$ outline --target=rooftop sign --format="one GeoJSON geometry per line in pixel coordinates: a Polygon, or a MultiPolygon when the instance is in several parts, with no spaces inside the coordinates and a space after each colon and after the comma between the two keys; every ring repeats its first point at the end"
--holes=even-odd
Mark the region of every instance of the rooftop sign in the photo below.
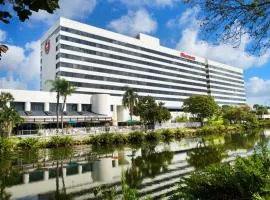
{"type": "Polygon", "coordinates": [[[191,60],[195,60],[197,59],[193,56],[191,56],[189,55],[184,53],[180,53],[180,56],[191,60]]]}

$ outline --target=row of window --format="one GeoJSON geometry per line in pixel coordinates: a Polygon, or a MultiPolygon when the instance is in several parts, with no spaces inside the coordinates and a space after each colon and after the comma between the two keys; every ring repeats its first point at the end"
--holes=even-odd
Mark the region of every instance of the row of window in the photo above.
{"type": "Polygon", "coordinates": [[[66,27],[61,26],[60,30],[71,33],[95,39],[107,42],[114,44],[120,45],[126,47],[143,51],[167,57],[172,58],[179,60],[204,66],[206,64],[191,60],[187,59],[169,54],[146,48],[131,44],[123,42],[105,37],[98,35],[92,34],[87,32],[81,31],[66,27]]]}
{"type": "MultiPolygon", "coordinates": [[[[140,86],[141,85],[157,87],[173,89],[185,90],[190,91],[203,92],[207,92],[207,89],[200,89],[185,87],[168,85],[155,83],[147,82],[143,81],[129,80],[125,79],[115,78],[100,76],[83,74],[71,72],[64,72],[62,71],[57,74],[57,75],[69,77],[81,78],[93,80],[109,81],[112,82],[121,83],[132,84],[140,86]]],[[[230,93],[222,92],[215,92],[215,94],[223,94],[237,96],[241,97],[245,97],[245,95],[241,94],[230,93]]]]}
{"type": "Polygon", "coordinates": [[[228,72],[240,75],[242,76],[243,74],[239,72],[231,70],[218,67],[212,65],[208,65],[208,68],[211,69],[221,70],[225,72],[228,72]]]}
{"type": "Polygon", "coordinates": [[[57,68],[61,66],[62,67],[70,68],[75,69],[85,70],[89,72],[89,71],[106,73],[109,74],[113,74],[125,76],[130,77],[139,78],[143,78],[153,80],[158,80],[166,82],[176,83],[189,85],[193,85],[197,86],[204,87],[206,88],[206,84],[204,84],[193,82],[177,80],[159,77],[152,76],[148,75],[134,73],[116,70],[112,70],[111,68],[107,69],[97,67],[82,65],[69,63],[63,62],[58,62],[57,64],[57,68]]]}
{"type": "Polygon", "coordinates": [[[116,78],[101,76],[92,75],[76,73],[72,72],[66,72],[60,71],[57,75],[68,77],[72,77],[86,79],[94,80],[98,80],[102,81],[119,83],[132,84],[137,85],[139,88],[141,85],[148,86],[159,87],[164,88],[174,89],[191,91],[202,92],[207,92],[207,89],[198,89],[194,88],[177,86],[161,84],[148,82],[143,81],[131,80],[126,79],[116,78]]]}
{"type": "MultiPolygon", "coordinates": [[[[144,58],[148,59],[162,62],[175,65],[178,65],[186,68],[188,70],[182,70],[185,71],[190,72],[189,68],[201,71],[205,73],[206,69],[193,66],[178,62],[168,60],[151,56],[144,54],[139,53],[131,51],[118,48],[97,43],[79,39],[67,36],[65,36],[61,35],[61,39],[68,41],[74,42],[75,43],[87,45],[92,47],[96,47],[102,49],[109,50],[115,52],[123,53],[129,55],[138,56],[136,57],[144,58]]],[[[179,68],[174,68],[170,67],[174,70],[178,69],[179,68]]]]}
{"type": "Polygon", "coordinates": [[[92,55],[96,55],[104,57],[118,60],[125,61],[133,63],[140,64],[148,66],[152,66],[157,67],[168,70],[169,69],[174,71],[185,72],[191,74],[191,73],[194,74],[201,76],[206,76],[206,73],[192,72],[188,70],[178,69],[180,68],[171,67],[164,65],[154,63],[131,58],[123,57],[124,56],[115,55],[98,51],[81,48],[68,45],[61,44],[61,49],[71,50],[72,51],[79,52],[92,55]]]}
{"type": "Polygon", "coordinates": [[[208,73],[211,74],[215,74],[229,77],[236,78],[242,80],[243,78],[242,74],[241,76],[238,76],[227,73],[225,73],[217,71],[212,70],[208,70],[207,74],[208,73]]]}
{"type": "MultiPolygon", "coordinates": [[[[216,86],[212,86],[211,83],[215,84],[219,84],[221,86],[225,85],[228,86],[232,86],[238,89],[244,90],[242,89],[244,89],[244,85],[242,86],[234,84],[222,82],[221,81],[211,80],[212,81],[208,81],[209,85],[211,86],[209,87],[215,87],[216,89],[216,86]]],[[[232,90],[230,88],[226,88],[226,90],[232,90]]]]}
{"type": "Polygon", "coordinates": [[[221,80],[225,81],[229,81],[230,82],[244,84],[244,81],[243,80],[239,78],[239,80],[234,80],[222,77],[222,78],[218,76],[212,75],[206,77],[209,77],[211,79],[212,78],[221,80]]]}
{"type": "MultiPolygon", "coordinates": [[[[91,88],[109,90],[113,90],[124,91],[124,87],[119,86],[103,85],[90,83],[72,82],[70,83],[76,87],[91,88]]],[[[151,96],[155,97],[155,94],[175,95],[180,96],[187,96],[187,98],[192,95],[194,95],[194,94],[178,92],[174,92],[155,90],[145,89],[139,88],[135,88],[137,92],[141,92],[145,93],[154,94],[151,96]]],[[[217,97],[220,99],[232,100],[239,101],[244,101],[244,100],[240,98],[222,97],[217,97]]],[[[206,92],[205,94],[207,94],[206,92]]]]}
{"type": "MultiPolygon", "coordinates": [[[[30,111],[42,111],[42,113],[45,109],[44,103],[31,102],[31,107],[30,111]]],[[[19,111],[25,111],[25,102],[10,102],[10,106],[16,110],[19,111]]],[[[78,106],[77,104],[66,104],[66,111],[69,112],[77,112],[78,106]]],[[[55,103],[49,103],[49,111],[52,112],[56,112],[57,108],[57,104],[55,103]]],[[[87,111],[91,112],[91,104],[82,104],[82,111],[87,111]]],[[[58,109],[59,111],[62,109],[62,105],[60,102],[58,109]]]]}
{"type": "Polygon", "coordinates": [[[137,67],[139,66],[133,66],[129,64],[128,65],[124,64],[117,63],[108,61],[101,60],[90,58],[79,56],[63,53],[58,53],[56,56],[57,59],[61,57],[61,58],[65,58],[75,60],[87,62],[92,63],[90,64],[96,63],[104,65],[113,66],[122,68],[131,69],[139,71],[143,71],[156,74],[160,74],[164,75],[171,76],[179,78],[185,78],[187,79],[201,81],[206,82],[206,77],[204,78],[199,78],[182,75],[177,74],[173,73],[155,70],[147,68],[137,67]]]}

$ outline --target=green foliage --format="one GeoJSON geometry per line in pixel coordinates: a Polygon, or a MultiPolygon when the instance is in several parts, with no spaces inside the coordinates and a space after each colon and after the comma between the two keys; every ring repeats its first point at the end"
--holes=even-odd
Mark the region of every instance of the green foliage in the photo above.
{"type": "Polygon", "coordinates": [[[187,112],[197,115],[201,120],[202,123],[205,118],[211,118],[214,114],[218,112],[219,108],[213,97],[206,95],[193,95],[195,96],[190,96],[190,97],[184,100],[183,107],[184,111],[187,112]]]}
{"type": "Polygon", "coordinates": [[[157,143],[159,140],[160,142],[161,136],[159,132],[151,131],[149,132],[147,132],[145,136],[145,138],[146,142],[157,143]]]}
{"type": "Polygon", "coordinates": [[[185,115],[181,115],[183,116],[178,116],[175,118],[175,122],[188,122],[189,120],[187,116],[185,115]]]}
{"type": "Polygon", "coordinates": [[[175,136],[175,132],[171,129],[163,129],[160,133],[162,140],[166,142],[169,142],[173,140],[175,136]]]}
{"type": "Polygon", "coordinates": [[[235,123],[245,124],[246,126],[246,128],[253,128],[258,127],[259,124],[255,114],[253,114],[248,106],[235,107],[231,106],[228,106],[222,109],[223,116],[223,119],[228,121],[230,124],[235,123]]]}
{"type": "Polygon", "coordinates": [[[130,132],[132,133],[128,134],[128,142],[132,144],[139,144],[143,143],[143,142],[145,138],[145,134],[142,132],[137,131],[133,132],[130,132]]]}
{"type": "Polygon", "coordinates": [[[209,135],[220,134],[224,134],[226,131],[226,127],[223,125],[217,125],[215,126],[205,126],[201,128],[196,131],[197,133],[197,135],[204,136],[209,135]]]}
{"type": "Polygon", "coordinates": [[[147,125],[148,124],[153,125],[157,122],[161,123],[161,122],[169,120],[171,117],[171,115],[169,111],[162,106],[165,105],[161,102],[158,103],[160,104],[157,104],[154,98],[150,96],[142,96],[138,98],[138,101],[135,107],[134,108],[134,113],[135,115],[140,117],[141,122],[145,125],[147,125]]]}
{"type": "Polygon", "coordinates": [[[219,199],[251,199],[255,195],[264,196],[269,195],[270,191],[270,152],[265,148],[257,151],[254,155],[244,158],[238,157],[234,163],[235,164],[221,163],[223,164],[210,165],[210,166],[192,173],[191,175],[180,180],[178,187],[177,194],[175,194],[174,199],[200,199],[204,200],[219,199]]]}
{"type": "Polygon", "coordinates": [[[122,173],[121,179],[122,181],[122,199],[125,200],[139,200],[138,191],[136,189],[132,188],[128,185],[126,180],[125,173],[122,173]]]}
{"type": "Polygon", "coordinates": [[[13,16],[11,15],[17,13],[15,14],[19,17],[20,21],[24,21],[29,18],[32,14],[33,10],[34,12],[38,12],[40,10],[45,11],[49,13],[53,13],[59,6],[58,4],[59,0],[42,1],[30,0],[16,0],[12,1],[0,1],[0,3],[1,7],[7,3],[7,4],[11,4],[7,7],[13,8],[13,11],[15,12],[10,12],[10,10],[1,11],[0,14],[0,21],[4,22],[5,23],[9,23],[9,18],[10,18],[13,16]]]}
{"type": "Polygon", "coordinates": [[[126,87],[125,89],[125,93],[123,95],[122,103],[124,107],[128,108],[129,109],[129,113],[131,121],[132,121],[132,117],[134,112],[134,108],[138,100],[138,94],[137,94],[135,89],[133,88],[126,87]]]}
{"type": "Polygon", "coordinates": [[[73,145],[73,141],[72,137],[66,136],[54,136],[54,138],[53,136],[47,144],[47,147],[55,148],[58,147],[68,147],[73,145]]]}
{"type": "Polygon", "coordinates": [[[18,142],[18,147],[22,149],[27,150],[41,148],[43,144],[40,140],[41,139],[35,138],[28,138],[20,140],[19,144],[18,142]]]}
{"type": "Polygon", "coordinates": [[[9,93],[5,93],[1,92],[0,97],[0,130],[1,136],[8,137],[10,137],[13,129],[16,125],[21,123],[23,122],[23,118],[21,118],[19,114],[12,108],[7,107],[7,103],[14,100],[13,96],[9,93]]]}
{"type": "Polygon", "coordinates": [[[15,148],[16,145],[13,140],[6,138],[0,138],[0,153],[5,153],[11,151],[15,148]]]}
{"type": "Polygon", "coordinates": [[[268,114],[268,110],[266,106],[255,104],[254,103],[253,107],[255,110],[256,115],[261,115],[268,114]]]}

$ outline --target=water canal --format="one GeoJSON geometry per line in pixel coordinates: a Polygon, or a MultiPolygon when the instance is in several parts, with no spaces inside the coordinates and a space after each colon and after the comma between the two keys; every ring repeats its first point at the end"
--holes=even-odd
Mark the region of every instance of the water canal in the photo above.
{"type": "Polygon", "coordinates": [[[73,148],[53,149],[42,149],[34,151],[11,153],[7,155],[1,155],[0,162],[0,193],[2,199],[39,200],[59,199],[64,194],[61,199],[72,199],[76,200],[93,199],[103,199],[102,194],[102,190],[107,189],[113,190],[116,195],[120,193],[121,187],[121,177],[125,176],[127,184],[137,189],[141,197],[151,197],[154,199],[166,198],[172,195],[180,178],[197,169],[213,163],[232,161],[238,156],[244,156],[252,153],[255,146],[266,144],[270,144],[269,139],[263,132],[257,132],[245,136],[237,134],[226,136],[214,136],[202,138],[195,138],[183,139],[177,142],[154,144],[146,144],[140,147],[124,147],[119,149],[84,146],[77,146],[73,148]]]}

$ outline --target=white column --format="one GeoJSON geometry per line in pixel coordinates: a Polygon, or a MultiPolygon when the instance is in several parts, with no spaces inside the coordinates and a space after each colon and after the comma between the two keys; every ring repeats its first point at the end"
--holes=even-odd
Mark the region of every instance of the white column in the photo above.
{"type": "Polygon", "coordinates": [[[82,111],[82,104],[77,104],[77,111],[80,112],[82,111]]]}
{"type": "Polygon", "coordinates": [[[24,175],[23,173],[23,182],[24,184],[28,184],[29,182],[29,173],[25,173],[24,175]]]}
{"type": "Polygon", "coordinates": [[[65,104],[64,108],[64,112],[66,112],[66,105],[68,104],[65,104]]]}
{"type": "Polygon", "coordinates": [[[44,176],[43,176],[45,181],[48,180],[49,180],[49,170],[45,169],[47,170],[44,170],[44,176]]]}
{"type": "Polygon", "coordinates": [[[78,167],[78,173],[81,174],[82,174],[82,165],[79,164],[78,167]]]}
{"type": "Polygon", "coordinates": [[[45,102],[44,105],[44,110],[45,112],[49,112],[49,102],[45,102]]]}
{"type": "Polygon", "coordinates": [[[31,111],[31,103],[29,102],[25,102],[25,111],[31,111]]]}
{"type": "Polygon", "coordinates": [[[113,105],[113,113],[112,118],[113,122],[113,126],[117,126],[118,125],[117,116],[117,105],[113,105]]]}

